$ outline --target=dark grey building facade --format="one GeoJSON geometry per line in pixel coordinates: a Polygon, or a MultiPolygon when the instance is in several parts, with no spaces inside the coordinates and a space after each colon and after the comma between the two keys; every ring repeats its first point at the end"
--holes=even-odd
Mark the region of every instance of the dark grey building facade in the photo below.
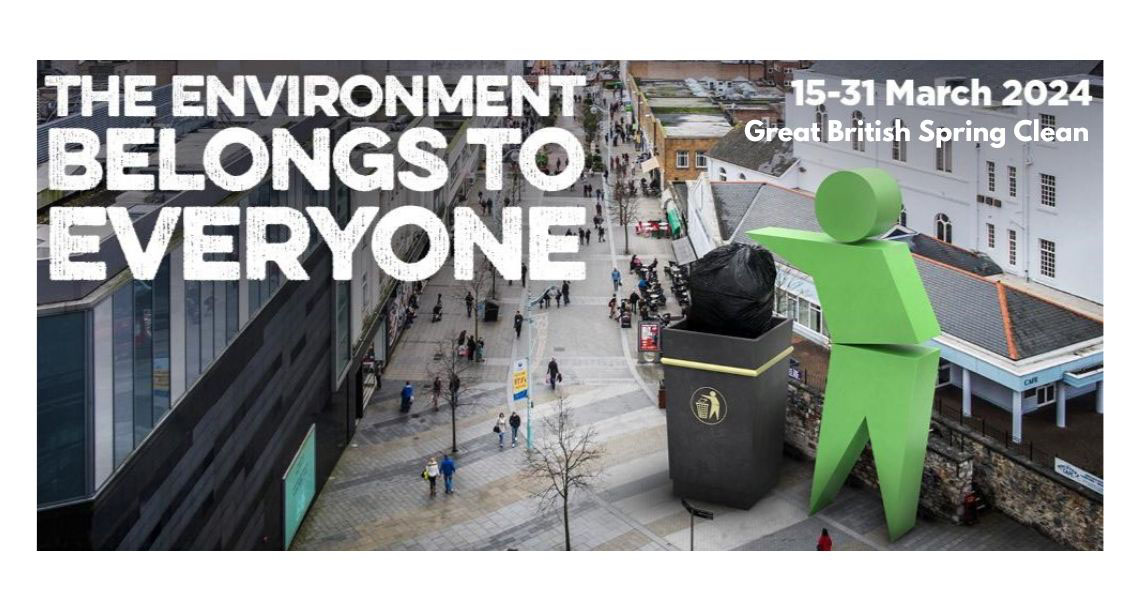
{"type": "MultiPolygon", "coordinates": [[[[285,546],[284,475],[310,429],[315,431],[315,482],[319,492],[353,433],[360,405],[359,357],[355,357],[348,332],[349,286],[331,279],[331,255],[317,235],[303,258],[309,281],[289,281],[273,267],[266,281],[201,282],[182,279],[179,234],[154,281],[132,281],[115,236],[103,237],[98,255],[78,258],[107,262],[107,282],[52,282],[48,276],[43,231],[47,207],[41,204],[38,300],[38,545],[40,549],[281,549],[285,546]]],[[[287,191],[273,191],[267,182],[248,192],[233,194],[209,185],[205,191],[152,196],[129,206],[142,241],[148,239],[160,206],[329,206],[344,224],[349,214],[349,191],[333,177],[333,189],[321,192],[299,183],[287,191]]],[[[308,140],[314,127],[331,127],[334,139],[347,130],[347,123],[320,116],[275,123],[290,129],[299,140],[308,140]]],[[[67,201],[100,205],[130,203],[131,196],[98,190],[67,201]]],[[[250,158],[243,154],[226,165],[233,172],[244,172],[250,158]]],[[[213,125],[186,127],[185,135],[211,135],[213,125]]],[[[238,250],[241,232],[233,229],[238,250]]]]}

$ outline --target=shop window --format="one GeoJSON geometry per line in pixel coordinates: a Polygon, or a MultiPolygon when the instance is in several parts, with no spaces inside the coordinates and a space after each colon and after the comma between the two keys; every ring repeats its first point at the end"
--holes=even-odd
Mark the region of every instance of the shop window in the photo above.
{"type": "Polygon", "coordinates": [[[87,401],[87,357],[86,312],[72,312],[37,318],[37,503],[42,504],[82,497],[87,491],[88,440],[87,401]]]}

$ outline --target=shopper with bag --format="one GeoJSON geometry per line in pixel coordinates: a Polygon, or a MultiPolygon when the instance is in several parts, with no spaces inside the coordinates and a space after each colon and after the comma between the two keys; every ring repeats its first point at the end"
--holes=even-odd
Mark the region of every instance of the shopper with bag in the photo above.
{"type": "Polygon", "coordinates": [[[498,435],[499,444],[499,448],[503,450],[504,444],[505,432],[507,424],[504,413],[500,413],[496,424],[492,431],[498,435]]]}
{"type": "Polygon", "coordinates": [[[436,480],[440,473],[440,467],[434,457],[432,457],[427,464],[423,471],[421,476],[429,482],[429,496],[434,497],[436,494],[436,480]]]}
{"type": "Polygon", "coordinates": [[[555,359],[553,357],[548,364],[548,380],[551,386],[552,390],[556,390],[556,385],[562,378],[558,365],[555,359]]]}

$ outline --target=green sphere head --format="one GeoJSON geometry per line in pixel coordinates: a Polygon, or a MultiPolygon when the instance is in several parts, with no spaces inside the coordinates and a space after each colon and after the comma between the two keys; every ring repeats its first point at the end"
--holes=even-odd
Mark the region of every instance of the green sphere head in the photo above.
{"type": "Polygon", "coordinates": [[[881,169],[869,168],[847,171],[838,171],[828,176],[818,187],[815,199],[815,208],[817,220],[823,231],[838,241],[848,243],[880,235],[896,223],[901,210],[901,192],[895,179],[881,169]]]}

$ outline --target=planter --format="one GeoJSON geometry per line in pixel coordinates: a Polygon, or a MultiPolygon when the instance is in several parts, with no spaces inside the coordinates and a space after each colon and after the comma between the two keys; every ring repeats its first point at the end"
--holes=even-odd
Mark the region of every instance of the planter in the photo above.
{"type": "Polygon", "coordinates": [[[665,385],[669,399],[666,409],[670,477],[673,481],[675,495],[747,510],[775,485],[779,476],[783,448],[788,369],[791,346],[792,321],[773,316],[776,325],[757,338],[740,338],[687,330],[685,319],[662,331],[662,362],[665,366],[665,385]]]}

